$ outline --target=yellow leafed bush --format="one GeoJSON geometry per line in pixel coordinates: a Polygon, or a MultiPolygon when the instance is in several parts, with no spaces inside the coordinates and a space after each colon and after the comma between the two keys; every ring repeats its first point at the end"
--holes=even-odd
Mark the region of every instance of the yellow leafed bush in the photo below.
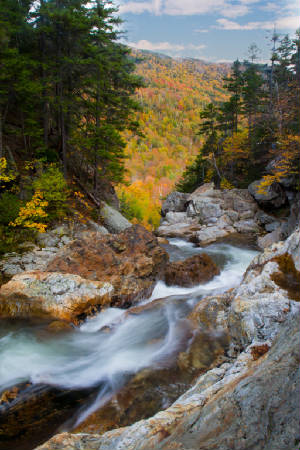
{"type": "Polygon", "coordinates": [[[8,225],[15,227],[19,226],[20,227],[29,228],[42,233],[45,232],[47,225],[42,223],[42,219],[47,217],[48,215],[44,209],[48,206],[48,202],[43,199],[43,195],[40,190],[36,190],[31,200],[27,202],[25,206],[20,208],[19,214],[17,218],[12,222],[8,225]]]}

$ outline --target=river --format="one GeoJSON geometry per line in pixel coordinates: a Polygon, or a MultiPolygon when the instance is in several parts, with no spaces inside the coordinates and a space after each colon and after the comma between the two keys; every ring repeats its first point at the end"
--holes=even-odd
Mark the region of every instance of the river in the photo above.
{"type": "Polygon", "coordinates": [[[76,389],[99,386],[99,391],[92,403],[85,406],[76,417],[76,425],[84,420],[90,414],[110,399],[112,395],[124,385],[129,377],[146,367],[161,367],[179,350],[182,339],[180,332],[185,327],[178,327],[195,305],[205,296],[221,293],[238,285],[246,268],[258,251],[251,248],[244,248],[224,243],[216,243],[208,246],[204,249],[195,246],[191,243],[178,239],[170,239],[170,244],[165,246],[172,261],[183,259],[195,254],[208,253],[220,268],[220,275],[214,277],[210,282],[190,288],[183,288],[176,286],[167,286],[161,280],[157,283],[151,297],[140,302],[143,308],[125,310],[111,308],[88,320],[79,327],[65,333],[54,334],[49,332],[45,324],[33,323],[22,321],[0,321],[0,392],[23,381],[57,386],[61,388],[76,389]],[[159,307],[150,307],[157,304],[159,307]]]}

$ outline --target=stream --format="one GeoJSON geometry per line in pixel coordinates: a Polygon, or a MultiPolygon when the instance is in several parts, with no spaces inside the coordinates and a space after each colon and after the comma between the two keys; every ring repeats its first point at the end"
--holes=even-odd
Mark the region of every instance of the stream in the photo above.
{"type": "Polygon", "coordinates": [[[77,389],[99,387],[98,393],[91,402],[78,412],[73,426],[77,425],[110,399],[112,395],[123,387],[131,376],[145,367],[162,368],[168,365],[172,356],[180,351],[185,326],[179,326],[196,304],[205,296],[221,293],[238,285],[246,268],[257,252],[254,248],[243,248],[224,243],[217,243],[201,248],[180,239],[170,239],[170,244],[164,246],[169,253],[171,261],[181,260],[196,254],[205,253],[211,256],[221,270],[220,274],[207,283],[190,288],[183,288],[176,286],[167,286],[161,280],[157,283],[151,297],[140,302],[141,308],[133,307],[127,310],[110,308],[89,319],[79,327],[64,333],[52,334],[44,324],[30,323],[23,321],[0,321],[0,392],[19,383],[29,381],[34,384],[44,384],[66,389],[77,389]],[[164,300],[155,303],[158,298],[164,300]]]}

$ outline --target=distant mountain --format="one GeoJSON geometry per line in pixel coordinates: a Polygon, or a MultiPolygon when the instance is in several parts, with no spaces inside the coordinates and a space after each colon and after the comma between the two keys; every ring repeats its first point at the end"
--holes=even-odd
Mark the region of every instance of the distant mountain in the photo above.
{"type": "Polygon", "coordinates": [[[119,189],[119,193],[131,208],[131,213],[146,224],[157,226],[159,218],[160,200],[171,191],[188,163],[192,161],[198,152],[201,140],[197,133],[200,120],[199,113],[207,103],[226,100],[226,94],[222,86],[222,79],[229,71],[231,67],[227,64],[216,64],[190,58],[185,58],[180,60],[156,53],[145,51],[134,50],[132,55],[137,65],[136,73],[144,78],[146,86],[138,91],[137,96],[144,110],[137,115],[144,137],[138,137],[129,132],[124,135],[127,142],[127,153],[128,187],[119,189]]]}

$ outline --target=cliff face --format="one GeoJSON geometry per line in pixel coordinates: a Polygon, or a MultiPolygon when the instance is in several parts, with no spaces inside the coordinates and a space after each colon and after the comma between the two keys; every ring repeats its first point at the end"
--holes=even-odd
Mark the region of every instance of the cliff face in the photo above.
{"type": "Polygon", "coordinates": [[[151,450],[192,449],[211,450],[296,450],[299,445],[299,351],[300,338],[299,325],[299,303],[287,288],[283,288],[278,281],[287,278],[299,288],[299,230],[296,230],[286,241],[277,243],[255,258],[249,267],[240,286],[221,296],[207,298],[198,304],[190,316],[196,328],[210,327],[219,333],[226,332],[230,338],[229,361],[210,370],[196,380],[194,385],[169,408],[149,419],[138,422],[131,426],[110,431],[102,435],[63,434],[56,436],[38,450],[68,449],[95,450],[151,450]]]}

